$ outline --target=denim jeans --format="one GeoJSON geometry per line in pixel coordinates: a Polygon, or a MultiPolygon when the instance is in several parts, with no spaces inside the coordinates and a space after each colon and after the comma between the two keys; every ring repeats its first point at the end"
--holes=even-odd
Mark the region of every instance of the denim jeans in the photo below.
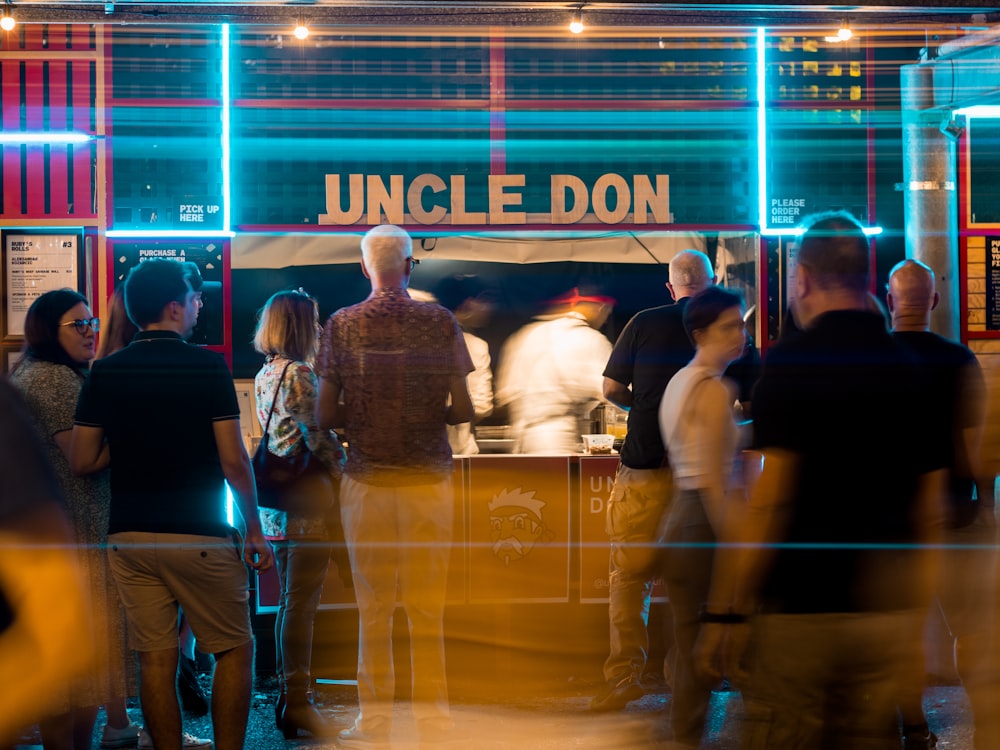
{"type": "Polygon", "coordinates": [[[659,571],[660,554],[659,535],[665,512],[669,505],[672,482],[670,468],[638,470],[620,464],[607,506],[606,529],[611,541],[609,564],[609,605],[610,651],[604,665],[604,676],[607,682],[615,684],[629,675],[640,678],[645,668],[648,649],[647,626],[653,578],[659,571]]]}
{"type": "Polygon", "coordinates": [[[315,617],[330,559],[330,547],[324,540],[279,540],[272,543],[280,589],[278,610],[275,622],[276,671],[290,695],[300,695],[311,688],[311,660],[315,617]]]}
{"type": "Polygon", "coordinates": [[[703,505],[701,493],[695,490],[679,490],[675,495],[666,524],[664,563],[664,580],[673,618],[674,644],[670,666],[672,686],[671,722],[675,740],[686,745],[697,746],[701,739],[713,687],[697,675],[694,668],[693,651],[700,627],[699,610],[708,597],[714,554],[715,537],[703,505]]]}

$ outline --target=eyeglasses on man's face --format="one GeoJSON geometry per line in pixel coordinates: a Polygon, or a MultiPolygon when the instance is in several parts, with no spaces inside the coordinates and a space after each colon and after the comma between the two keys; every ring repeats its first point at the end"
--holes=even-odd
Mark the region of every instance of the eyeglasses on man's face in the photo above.
{"type": "Polygon", "coordinates": [[[61,327],[73,326],[78,333],[82,335],[89,329],[96,333],[100,330],[100,320],[96,317],[86,319],[78,319],[58,324],[61,327]]]}
{"type": "Polygon", "coordinates": [[[408,262],[409,260],[411,272],[412,271],[414,267],[420,263],[420,260],[411,256],[407,258],[408,262]]]}

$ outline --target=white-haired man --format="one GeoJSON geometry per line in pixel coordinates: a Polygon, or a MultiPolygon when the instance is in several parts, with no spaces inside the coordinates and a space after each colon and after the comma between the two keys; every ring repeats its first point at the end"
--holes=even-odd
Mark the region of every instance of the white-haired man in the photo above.
{"type": "Polygon", "coordinates": [[[317,408],[320,427],[339,429],[349,442],[341,490],[341,510],[359,610],[358,716],[353,726],[340,734],[341,747],[372,747],[389,743],[395,687],[391,635],[397,592],[409,620],[413,709],[421,741],[432,742],[447,737],[452,728],[446,684],[443,632],[443,617],[453,525],[453,462],[445,425],[471,421],[474,413],[465,378],[474,369],[455,316],[440,305],[412,300],[406,291],[414,264],[411,237],[400,227],[384,225],[371,229],[362,240],[362,272],[371,280],[372,292],[363,302],[337,311],[326,322],[317,369],[321,379],[317,408]]]}

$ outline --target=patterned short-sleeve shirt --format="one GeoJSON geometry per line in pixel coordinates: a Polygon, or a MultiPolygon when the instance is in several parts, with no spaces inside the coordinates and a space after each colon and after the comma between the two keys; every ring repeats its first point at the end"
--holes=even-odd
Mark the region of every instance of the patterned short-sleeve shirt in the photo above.
{"type": "MultiPolygon", "coordinates": [[[[258,418],[262,427],[267,423],[272,404],[274,409],[268,430],[268,449],[276,454],[284,456],[299,452],[307,446],[337,478],[340,474],[343,461],[343,450],[336,435],[332,431],[319,429],[315,415],[318,380],[310,363],[279,357],[268,359],[255,378],[255,390],[258,418]]],[[[260,516],[265,536],[276,539],[300,537],[323,536],[327,530],[322,516],[306,515],[261,507],[260,516]]]]}
{"type": "Polygon", "coordinates": [[[327,320],[316,372],[342,391],[346,412],[345,437],[348,443],[345,473],[362,482],[383,486],[423,484],[440,481],[450,475],[454,468],[445,425],[451,377],[466,375],[474,369],[460,328],[452,314],[440,305],[415,301],[402,289],[379,289],[361,303],[337,311],[327,320]]]}

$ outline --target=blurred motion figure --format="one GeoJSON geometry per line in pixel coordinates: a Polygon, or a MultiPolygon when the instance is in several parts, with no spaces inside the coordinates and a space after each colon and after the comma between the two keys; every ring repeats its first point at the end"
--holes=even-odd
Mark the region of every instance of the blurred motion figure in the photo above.
{"type": "Polygon", "coordinates": [[[744,701],[744,749],[776,750],[835,747],[900,748],[896,701],[912,660],[919,657],[920,630],[930,601],[935,569],[934,546],[940,539],[944,469],[950,461],[950,432],[919,407],[937,397],[913,355],[887,332],[883,318],[869,309],[869,245],[861,225],[847,213],[837,212],[808,218],[799,244],[794,314],[803,331],[772,346],[752,398],[755,447],[763,454],[763,468],[742,514],[728,514],[720,541],[729,543],[718,550],[695,653],[697,665],[709,679],[725,675],[742,689],[744,701]],[[892,440],[870,426],[874,418],[893,428],[892,440]]]}
{"type": "Polygon", "coordinates": [[[461,327],[465,342],[475,369],[467,376],[467,383],[474,410],[473,422],[448,425],[448,435],[453,454],[475,455],[480,452],[474,433],[473,425],[494,413],[493,375],[488,342],[471,332],[487,325],[493,313],[493,301],[486,286],[477,276],[466,274],[456,274],[443,279],[435,286],[434,294],[438,302],[453,314],[461,327]]]}
{"type": "MultiPolygon", "coordinates": [[[[131,722],[125,708],[127,690],[125,664],[131,654],[126,647],[120,602],[108,565],[105,545],[108,533],[111,501],[108,472],[103,470],[86,477],[75,476],[70,469],[69,459],[74,409],[93,355],[99,324],[84,297],[72,289],[46,291],[32,302],[25,319],[25,342],[22,356],[11,375],[11,382],[23,394],[62,487],[75,534],[80,562],[87,580],[101,668],[83,680],[67,683],[66,712],[41,722],[42,741],[46,748],[89,748],[99,705],[107,705],[110,728],[105,731],[105,739],[136,743],[141,729],[131,722]]],[[[106,469],[110,456],[106,448],[101,451],[99,468],[106,469]]]]}
{"type": "Polygon", "coordinates": [[[743,355],[746,343],[742,296],[712,285],[688,300],[683,317],[684,327],[696,348],[695,357],[668,382],[659,410],[660,430],[669,453],[674,489],[662,538],[664,546],[664,580],[672,614],[674,646],[671,664],[671,723],[675,741],[695,749],[701,741],[713,686],[705,682],[694,670],[694,644],[699,630],[699,609],[707,597],[714,556],[715,543],[733,506],[743,504],[742,483],[733,479],[737,455],[747,442],[740,432],[735,413],[736,385],[722,377],[728,365],[743,355]]]}
{"type": "Polygon", "coordinates": [[[514,453],[578,453],[582,434],[590,433],[590,412],[604,400],[601,371],[611,352],[611,342],[598,330],[604,325],[614,306],[613,298],[583,292],[575,288],[550,302],[544,312],[510,337],[502,349],[497,377],[496,406],[509,406],[512,431],[516,444],[514,453]]]}
{"type": "Polygon", "coordinates": [[[17,392],[5,379],[0,379],[0,498],[0,747],[12,746],[28,725],[66,711],[66,686],[75,684],[99,666],[91,621],[92,593],[81,569],[75,531],[64,507],[62,489],[35,430],[35,419],[17,392]]]}
{"type": "MultiPolygon", "coordinates": [[[[946,499],[947,518],[936,599],[954,641],[955,665],[973,708],[976,750],[1000,747],[1000,716],[996,710],[1000,696],[1000,676],[995,659],[995,600],[996,532],[994,500],[995,470],[979,461],[986,413],[986,385],[979,362],[968,347],[930,331],[931,314],[939,301],[933,269],[916,259],[906,259],[890,271],[886,301],[891,316],[893,335],[915,352],[933,384],[934,399],[915,407],[943,423],[953,449],[948,468],[946,499]]],[[[924,660],[918,659],[912,663],[912,678],[905,682],[906,692],[900,702],[905,750],[923,750],[935,747],[936,737],[929,729],[921,705],[926,670],[924,660]]]]}

